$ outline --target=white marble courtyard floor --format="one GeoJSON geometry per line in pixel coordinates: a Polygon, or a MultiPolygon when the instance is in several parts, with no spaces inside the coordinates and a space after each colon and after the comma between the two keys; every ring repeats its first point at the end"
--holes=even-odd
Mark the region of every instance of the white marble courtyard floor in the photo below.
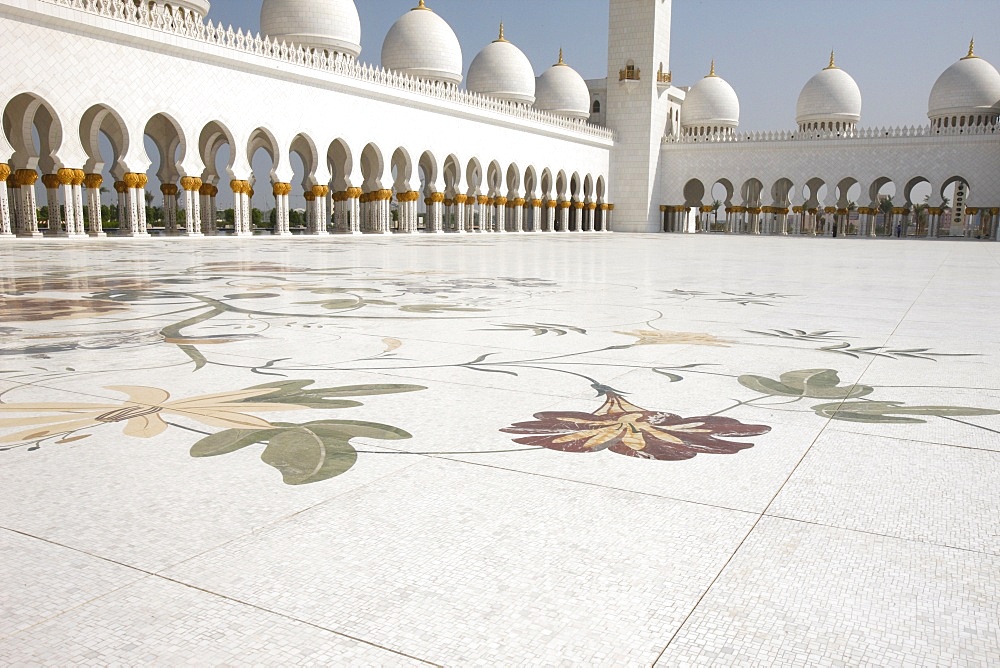
{"type": "Polygon", "coordinates": [[[753,663],[785,665],[998,665],[1000,654],[1000,243],[605,235],[449,237],[8,242],[0,249],[0,665],[221,664],[663,665],[753,663]]]}

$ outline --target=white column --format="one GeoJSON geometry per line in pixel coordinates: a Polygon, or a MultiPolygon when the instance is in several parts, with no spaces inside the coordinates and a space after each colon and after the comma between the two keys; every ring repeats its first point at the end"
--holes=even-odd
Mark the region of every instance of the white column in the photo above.
{"type": "Polygon", "coordinates": [[[561,232],[569,232],[570,224],[570,210],[572,206],[572,202],[567,201],[559,203],[559,224],[561,232]]]}
{"type": "Polygon", "coordinates": [[[349,221],[349,228],[350,234],[355,235],[361,234],[360,219],[360,204],[359,199],[362,193],[361,188],[348,188],[346,192],[347,199],[345,204],[349,221]]]}
{"type": "Polygon", "coordinates": [[[242,222],[242,231],[245,236],[252,236],[252,201],[251,194],[252,190],[249,182],[243,182],[245,183],[243,192],[240,195],[242,202],[242,211],[243,215],[242,222]]]}
{"type": "Polygon", "coordinates": [[[555,231],[556,219],[556,212],[558,203],[554,200],[549,200],[546,204],[545,227],[545,231],[550,233],[555,231]]]}
{"type": "Polygon", "coordinates": [[[434,192],[429,195],[428,213],[431,233],[438,234],[443,233],[443,203],[445,198],[443,193],[434,192]]]}
{"type": "Polygon", "coordinates": [[[59,181],[57,175],[53,174],[43,174],[41,180],[46,192],[46,205],[48,212],[48,234],[51,236],[67,236],[63,229],[58,194],[59,181]]]}
{"type": "Polygon", "coordinates": [[[455,215],[455,220],[456,232],[460,234],[466,233],[466,210],[468,199],[466,195],[459,194],[454,197],[455,215]]]}
{"type": "Polygon", "coordinates": [[[180,182],[184,192],[185,204],[184,234],[188,236],[199,237],[207,233],[201,208],[202,202],[210,200],[208,195],[202,195],[205,189],[201,179],[196,177],[183,177],[180,182]]]}
{"type": "Polygon", "coordinates": [[[326,201],[329,190],[328,186],[318,185],[312,187],[311,193],[314,199],[312,203],[313,215],[312,234],[318,236],[324,236],[328,235],[327,226],[327,205],[326,201]]]}
{"type": "Polygon", "coordinates": [[[522,198],[515,198],[513,203],[514,205],[512,210],[513,214],[513,231],[516,233],[524,233],[524,208],[525,200],[522,198]]]}
{"type": "Polygon", "coordinates": [[[145,174],[137,173],[126,173],[123,178],[126,189],[126,211],[125,232],[127,236],[136,237],[149,236],[145,229],[145,186],[148,180],[145,174]]]}
{"type": "Polygon", "coordinates": [[[289,201],[288,196],[291,191],[292,187],[290,183],[282,182],[274,182],[272,185],[272,193],[275,198],[275,219],[274,234],[278,236],[291,236],[289,225],[289,201]]]}
{"type": "Polygon", "coordinates": [[[244,182],[241,180],[234,179],[230,181],[230,188],[233,195],[233,232],[235,236],[243,236],[243,206],[244,202],[242,196],[243,187],[244,182]]]}
{"type": "Polygon", "coordinates": [[[38,228],[37,209],[35,194],[35,184],[38,178],[37,173],[32,170],[19,170],[14,174],[19,186],[20,196],[20,218],[22,222],[22,228],[17,236],[32,237],[42,237],[38,228]]]}
{"type": "Polygon", "coordinates": [[[105,237],[106,235],[103,229],[101,210],[101,205],[100,188],[103,183],[103,177],[99,174],[85,174],[84,184],[87,189],[87,195],[88,199],[87,212],[89,221],[88,228],[88,234],[92,237],[105,237]]]}
{"type": "Polygon", "coordinates": [[[83,236],[82,219],[78,221],[78,215],[82,216],[82,201],[78,202],[77,191],[83,180],[84,175],[82,170],[64,168],[59,170],[58,176],[64,202],[65,214],[65,231],[67,236],[75,237],[83,236]]]}
{"type": "Polygon", "coordinates": [[[573,202],[573,226],[576,232],[583,232],[583,212],[585,205],[583,202],[573,202]]]}
{"type": "Polygon", "coordinates": [[[13,222],[12,212],[9,199],[10,195],[7,182],[11,175],[11,168],[5,163],[0,163],[0,238],[10,238],[14,236],[13,231],[13,222]]]}
{"type": "Polygon", "coordinates": [[[542,200],[538,199],[531,200],[532,214],[532,228],[533,232],[537,233],[542,231],[543,220],[542,215],[542,200]]]}
{"type": "Polygon", "coordinates": [[[477,209],[479,220],[479,232],[484,233],[488,232],[488,215],[487,211],[489,207],[489,198],[482,195],[476,196],[477,209]]]}
{"type": "Polygon", "coordinates": [[[494,198],[495,219],[494,228],[497,233],[506,233],[506,218],[507,198],[502,196],[494,198]]]}

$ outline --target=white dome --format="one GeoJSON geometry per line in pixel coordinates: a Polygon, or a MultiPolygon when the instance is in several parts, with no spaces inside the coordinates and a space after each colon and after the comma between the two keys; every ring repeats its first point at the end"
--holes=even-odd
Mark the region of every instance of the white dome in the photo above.
{"type": "Polygon", "coordinates": [[[457,37],[447,22],[425,6],[424,0],[420,0],[419,5],[398,19],[387,34],[382,47],[381,63],[384,68],[401,71],[412,76],[455,84],[462,82],[463,61],[461,47],[457,37]]]}
{"type": "Polygon", "coordinates": [[[533,104],[535,100],[535,75],[530,62],[521,50],[504,38],[502,23],[499,39],[484,47],[470,65],[466,86],[470,91],[516,103],[533,104]]]}
{"type": "Polygon", "coordinates": [[[261,10],[261,33],[270,38],[299,45],[341,53],[356,57],[361,53],[361,27],[359,15],[353,0],[264,0],[261,10]]]}
{"type": "Polygon", "coordinates": [[[564,63],[561,51],[559,62],[544,72],[536,81],[536,96],[535,107],[540,110],[548,111],[561,116],[579,119],[590,119],[590,93],[585,81],[576,71],[564,63]]]}
{"type": "Polygon", "coordinates": [[[853,78],[835,65],[832,54],[830,66],[818,73],[808,81],[802,90],[798,99],[796,120],[799,125],[826,122],[839,122],[851,126],[856,125],[860,120],[862,105],[862,99],[860,90],[853,78]]]}
{"type": "Polygon", "coordinates": [[[930,95],[928,116],[932,119],[945,116],[958,116],[1000,112],[1000,73],[987,61],[973,54],[973,47],[970,46],[969,55],[953,64],[940,75],[933,87],[930,95]]]}
{"type": "Polygon", "coordinates": [[[723,79],[715,75],[714,62],[710,74],[695,84],[688,92],[682,105],[680,119],[682,127],[707,126],[725,128],[736,128],[739,123],[740,107],[738,97],[734,89],[723,79]]]}

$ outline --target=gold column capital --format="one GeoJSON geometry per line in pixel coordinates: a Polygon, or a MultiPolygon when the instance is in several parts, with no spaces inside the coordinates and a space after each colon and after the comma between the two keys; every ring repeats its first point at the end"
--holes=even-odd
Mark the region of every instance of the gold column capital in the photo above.
{"type": "Polygon", "coordinates": [[[144,188],[148,181],[148,177],[144,174],[136,173],[126,173],[123,177],[122,181],[127,189],[135,189],[144,188]]]}
{"type": "Polygon", "coordinates": [[[445,194],[438,192],[434,192],[429,197],[430,201],[434,203],[443,203],[445,200],[445,194]]]}
{"type": "Polygon", "coordinates": [[[71,168],[62,168],[57,171],[56,175],[59,185],[72,185],[76,175],[76,170],[71,168]]]}
{"type": "Polygon", "coordinates": [[[485,205],[489,204],[489,197],[484,195],[479,195],[477,198],[477,203],[481,205],[485,205]]]}
{"type": "Polygon", "coordinates": [[[199,191],[200,194],[208,194],[202,191],[206,188],[206,186],[199,177],[186,176],[181,178],[180,183],[182,189],[189,192],[194,191],[199,191]]]}
{"type": "Polygon", "coordinates": [[[346,192],[348,199],[356,199],[360,198],[363,192],[361,188],[355,188],[351,187],[353,188],[348,188],[346,192]]]}
{"type": "Polygon", "coordinates": [[[539,199],[532,199],[531,202],[531,206],[534,208],[539,208],[543,206],[543,200],[539,199]]]}
{"type": "Polygon", "coordinates": [[[59,180],[57,174],[44,174],[41,176],[41,180],[46,189],[56,189],[59,185],[59,180]]]}
{"type": "Polygon", "coordinates": [[[32,186],[38,181],[38,174],[33,170],[17,170],[14,175],[15,181],[19,187],[28,186],[32,186]]]}
{"type": "Polygon", "coordinates": [[[100,174],[85,174],[84,185],[89,189],[96,189],[100,188],[103,183],[103,176],[100,174]]]}
{"type": "Polygon", "coordinates": [[[469,200],[468,196],[461,194],[459,194],[454,197],[454,203],[459,205],[463,205],[467,204],[469,200]]]}
{"type": "Polygon", "coordinates": [[[9,165],[5,163],[0,163],[0,180],[5,181],[11,176],[11,169],[9,165]]]}

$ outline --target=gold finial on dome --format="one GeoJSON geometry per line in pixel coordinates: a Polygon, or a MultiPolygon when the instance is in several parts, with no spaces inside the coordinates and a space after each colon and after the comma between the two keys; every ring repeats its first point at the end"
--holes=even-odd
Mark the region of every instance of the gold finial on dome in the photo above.
{"type": "Polygon", "coordinates": [[[504,31],[504,24],[501,19],[499,30],[499,38],[494,42],[508,42],[505,38],[504,31]]]}
{"type": "Polygon", "coordinates": [[[716,60],[712,59],[710,68],[710,72],[707,76],[706,78],[713,77],[717,77],[717,75],[715,69],[715,61],[716,60]]]}
{"type": "Polygon", "coordinates": [[[970,42],[968,54],[962,58],[962,60],[978,58],[979,57],[975,55],[974,51],[975,41],[973,37],[970,42]]]}
{"type": "Polygon", "coordinates": [[[559,57],[558,61],[556,65],[566,65],[565,61],[564,63],[563,49],[561,46],[559,52],[559,57]]]}
{"type": "Polygon", "coordinates": [[[824,69],[828,70],[835,69],[839,69],[835,62],[835,51],[831,51],[829,65],[824,69]]]}
{"type": "Polygon", "coordinates": [[[415,10],[429,10],[425,3],[425,0],[419,0],[418,4],[419,5],[413,9],[415,10]]]}

